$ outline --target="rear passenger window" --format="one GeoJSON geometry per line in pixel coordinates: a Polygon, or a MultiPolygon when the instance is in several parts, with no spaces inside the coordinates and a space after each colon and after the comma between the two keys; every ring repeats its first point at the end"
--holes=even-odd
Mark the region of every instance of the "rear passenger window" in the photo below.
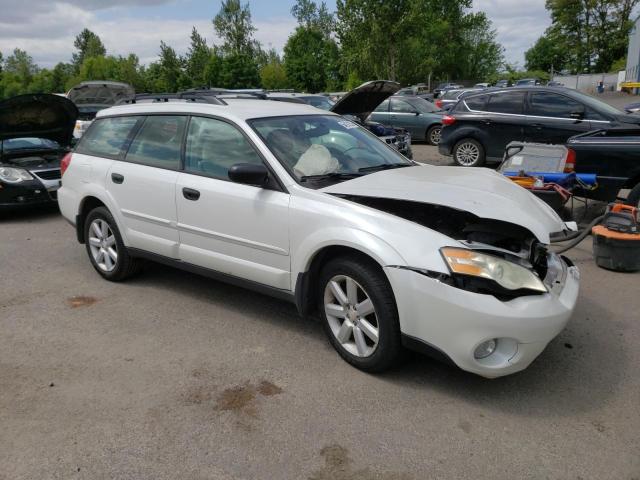
{"type": "Polygon", "coordinates": [[[522,114],[525,94],[525,92],[502,92],[490,96],[488,102],[487,111],[496,113],[515,114],[522,114]]]}
{"type": "Polygon", "coordinates": [[[200,173],[223,179],[228,179],[228,171],[231,166],[240,163],[263,164],[262,158],[239,130],[229,123],[216,119],[201,117],[192,117],[187,137],[185,161],[185,171],[193,173],[200,173]]]}
{"type": "Polygon", "coordinates": [[[130,146],[126,157],[127,161],[168,169],[176,169],[180,168],[181,145],[187,117],[181,116],[158,116],[148,116],[130,146]]]}
{"type": "Polygon", "coordinates": [[[398,113],[414,113],[417,109],[407,102],[397,99],[391,99],[391,112],[398,113]]]}
{"type": "Polygon", "coordinates": [[[143,117],[136,116],[132,117],[118,117],[98,119],[92,124],[90,129],[83,135],[77,150],[80,153],[97,156],[112,157],[117,157],[122,153],[131,134],[138,122],[143,120],[143,117]]]}
{"type": "Polygon", "coordinates": [[[487,99],[487,95],[478,95],[474,96],[463,99],[469,109],[479,111],[484,111],[487,99]]]}

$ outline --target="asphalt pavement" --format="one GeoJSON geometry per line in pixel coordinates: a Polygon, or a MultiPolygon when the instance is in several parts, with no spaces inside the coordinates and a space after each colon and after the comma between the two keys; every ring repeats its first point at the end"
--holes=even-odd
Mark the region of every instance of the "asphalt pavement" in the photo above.
{"type": "MultiPolygon", "coordinates": [[[[640,480],[640,274],[619,274],[597,268],[592,260],[590,238],[568,254],[582,271],[582,286],[577,310],[567,327],[525,372],[494,380],[487,380],[413,354],[399,369],[380,375],[368,375],[349,366],[333,351],[318,324],[299,319],[293,305],[238,288],[159,265],[149,265],[141,275],[124,283],[107,283],[94,272],[71,227],[54,210],[3,215],[0,221],[0,479],[359,479],[585,479],[640,480]]],[[[418,157],[436,156],[434,147],[416,145],[418,157]]]]}

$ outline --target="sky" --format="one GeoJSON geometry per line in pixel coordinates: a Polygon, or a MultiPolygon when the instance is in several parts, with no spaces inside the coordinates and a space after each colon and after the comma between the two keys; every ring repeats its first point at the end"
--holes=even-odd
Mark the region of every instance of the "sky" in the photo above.
{"type": "MultiPolygon", "coordinates": [[[[157,59],[161,39],[174,48],[181,55],[188,49],[190,31],[194,25],[209,43],[217,41],[211,21],[220,8],[220,0],[0,0],[0,50],[6,58],[15,47],[26,50],[40,67],[50,67],[61,61],[69,61],[74,50],[73,38],[85,27],[97,33],[105,45],[109,54],[120,55],[136,53],[145,65],[157,59]]],[[[498,32],[498,40],[505,48],[505,57],[508,62],[524,66],[524,53],[544,31],[551,21],[544,7],[545,0],[473,0],[474,10],[485,12],[498,32]]],[[[280,52],[295,27],[295,21],[289,12],[295,0],[249,0],[253,20],[257,30],[255,37],[266,48],[274,47],[280,52]]],[[[335,8],[335,0],[327,0],[327,5],[332,12],[335,8]]]]}

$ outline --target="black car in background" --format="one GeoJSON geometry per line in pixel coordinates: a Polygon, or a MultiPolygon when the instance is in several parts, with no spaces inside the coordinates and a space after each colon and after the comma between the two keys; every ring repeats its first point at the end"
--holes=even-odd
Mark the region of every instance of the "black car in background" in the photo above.
{"type": "Polygon", "coordinates": [[[569,137],[592,130],[626,126],[640,125],[640,116],[625,113],[597,99],[573,89],[536,86],[532,87],[513,87],[506,89],[494,89],[463,96],[443,119],[442,137],[439,146],[440,153],[454,158],[455,163],[462,166],[481,166],[486,162],[498,162],[502,160],[505,147],[510,141],[519,141],[556,144],[564,144],[569,137]]]}
{"type": "Polygon", "coordinates": [[[23,206],[49,204],[57,201],[56,193],[60,185],[61,173],[61,160],[70,150],[75,123],[78,116],[78,110],[74,103],[62,96],[45,94],[26,94],[0,102],[0,209],[8,209],[23,206]]]}

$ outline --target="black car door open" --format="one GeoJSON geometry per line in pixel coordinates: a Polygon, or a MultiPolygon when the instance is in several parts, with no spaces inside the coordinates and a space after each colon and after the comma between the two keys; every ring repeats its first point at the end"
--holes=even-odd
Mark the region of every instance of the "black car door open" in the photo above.
{"type": "Polygon", "coordinates": [[[537,92],[530,92],[528,101],[527,114],[527,125],[525,129],[525,141],[531,142],[555,144],[564,144],[569,137],[591,130],[591,123],[584,118],[586,110],[584,105],[575,100],[555,92],[539,91],[537,92]]]}

